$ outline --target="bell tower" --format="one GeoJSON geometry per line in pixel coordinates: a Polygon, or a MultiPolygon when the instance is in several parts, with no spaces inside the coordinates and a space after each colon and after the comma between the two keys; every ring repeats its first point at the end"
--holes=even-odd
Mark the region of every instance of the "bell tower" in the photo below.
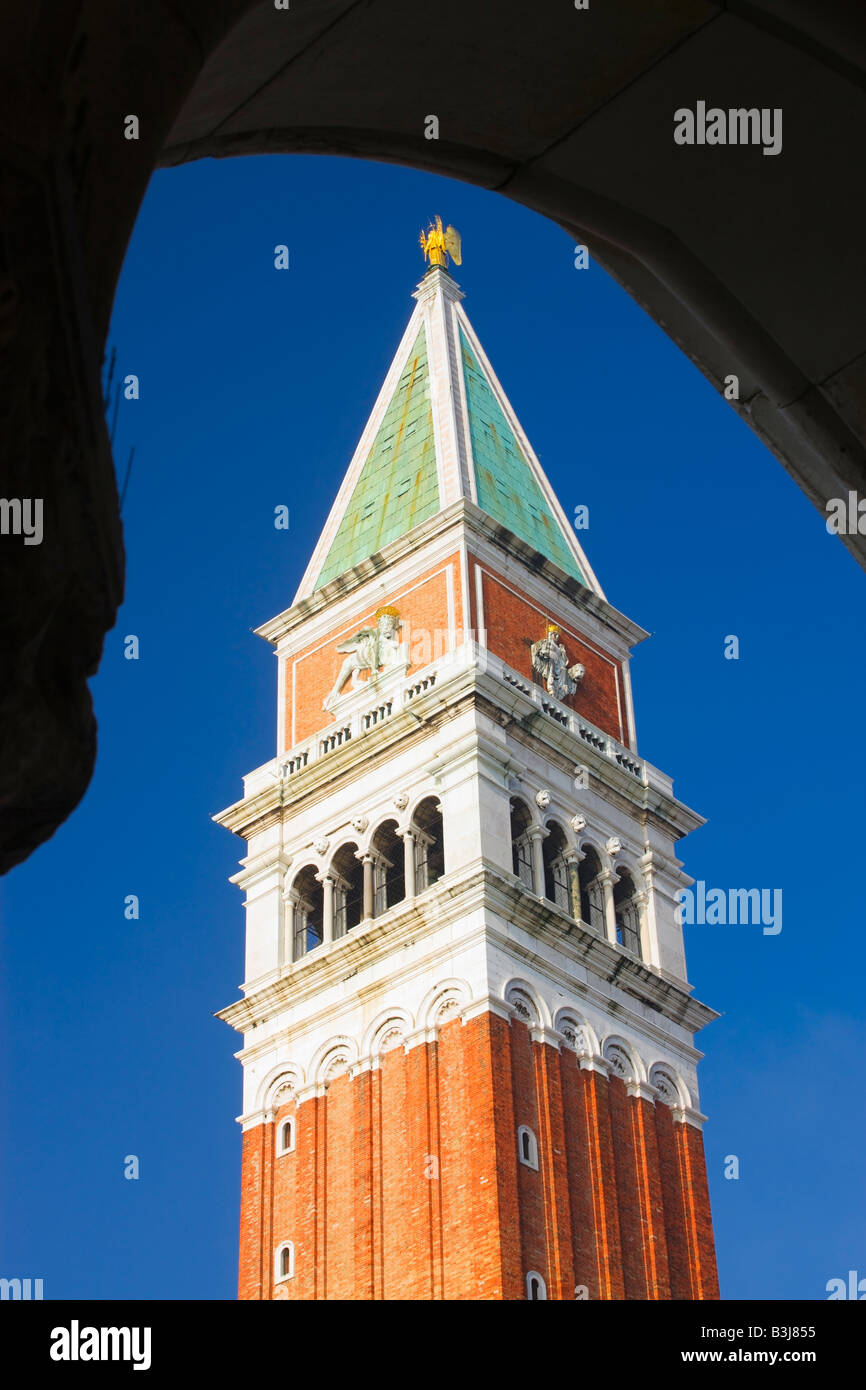
{"type": "Polygon", "coordinates": [[[695,1034],[717,1015],[691,996],[674,896],[686,884],[675,843],[703,820],[675,797],[670,779],[638,755],[629,674],[630,649],[648,635],[608,603],[469,322],[448,259],[460,260],[460,237],[438,220],[421,242],[430,264],[414,295],[416,305],[292,606],[259,629],[278,657],[277,756],[245,778],[243,798],[215,818],[247,842],[237,883],[246,895],[246,962],[242,998],[219,1015],[243,1036],[243,1144],[239,1296],[244,1299],[717,1299],[718,1293],[697,1088],[695,1034]]]}

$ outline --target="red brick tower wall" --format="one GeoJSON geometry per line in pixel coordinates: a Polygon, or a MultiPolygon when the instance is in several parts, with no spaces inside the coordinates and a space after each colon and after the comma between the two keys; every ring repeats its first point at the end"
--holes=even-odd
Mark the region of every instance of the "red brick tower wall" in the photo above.
{"type": "MultiPolygon", "coordinates": [[[[398,609],[402,623],[401,639],[407,644],[409,660],[408,676],[427,665],[447,652],[450,632],[448,584],[452,586],[456,634],[460,641],[462,631],[462,600],[460,555],[455,553],[405,587],[383,591],[373,608],[361,609],[325,636],[298,650],[288,661],[284,694],[285,708],[286,750],[334,721],[334,715],[323,709],[323,701],[330,691],[345,657],[336,648],[363,628],[374,626],[377,607],[392,606],[398,609]]],[[[351,689],[347,682],[343,694],[351,689]]]]}
{"type": "Polygon", "coordinates": [[[475,569],[480,568],[484,624],[488,649],[530,681],[534,681],[531,660],[531,643],[544,637],[547,620],[559,625],[570,664],[581,662],[586,670],[577,692],[561,702],[580,712],[587,720],[625,745],[630,746],[626,701],[622,670],[619,661],[595,641],[590,639],[557,610],[553,598],[550,608],[542,608],[519,591],[519,585],[485,566],[470,555],[470,610],[473,627],[477,628],[479,616],[475,594],[475,569]]]}
{"type": "Polygon", "coordinates": [[[332,1080],[325,1095],[280,1108],[274,1121],[244,1132],[239,1291],[240,1299],[425,1300],[512,1300],[525,1298],[525,1275],[531,1270],[543,1275],[550,1299],[574,1299],[581,1285],[590,1299],[715,1299],[719,1297],[702,1138],[696,1127],[675,1121],[667,1105],[629,1094],[624,1081],[581,1066],[575,1052],[532,1041],[528,1025],[485,1013],[463,1024],[457,1018],[441,1026],[438,1042],[385,1052],[377,1069],[332,1080]],[[518,1162],[518,1126],[527,1125],[538,1139],[538,1171],[518,1162]],[[295,1242],[294,1277],[274,1282],[274,1251],[286,1239],[295,1242]],[[275,1156],[276,1125],[294,1113],[297,1139],[292,1153],[275,1156]]]}
{"type": "MultiPolygon", "coordinates": [[[[544,637],[547,620],[558,623],[570,663],[581,662],[587,671],[576,694],[564,700],[591,723],[629,747],[630,742],[623,675],[619,661],[554,609],[543,610],[517,591],[513,582],[481,566],[485,635],[489,650],[532,682],[531,643],[544,637]]],[[[446,653],[450,638],[449,582],[453,598],[454,632],[458,643],[464,639],[463,600],[460,557],[456,552],[407,586],[383,592],[377,605],[397,607],[403,624],[401,635],[408,649],[410,675],[446,653]]],[[[359,611],[337,628],[300,649],[288,660],[284,693],[286,751],[334,721],[334,715],[323,709],[323,702],[332,687],[344,657],[336,648],[361,629],[375,624],[375,607],[359,611]]],[[[477,639],[479,614],[476,606],[474,572],[477,562],[470,555],[469,635],[477,639]]]]}

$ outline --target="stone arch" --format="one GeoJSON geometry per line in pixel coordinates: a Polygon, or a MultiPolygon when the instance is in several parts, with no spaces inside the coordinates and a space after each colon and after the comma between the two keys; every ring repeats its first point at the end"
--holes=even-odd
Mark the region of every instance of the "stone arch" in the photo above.
{"type": "Polygon", "coordinates": [[[306,869],[315,874],[322,872],[324,862],[311,853],[293,863],[285,873],[283,881],[283,887],[285,892],[291,891],[297,879],[306,869]]]}
{"type": "Polygon", "coordinates": [[[637,1082],[645,1080],[645,1070],[635,1048],[620,1036],[610,1035],[605,1039],[602,1049],[602,1056],[609,1065],[612,1075],[618,1076],[626,1082],[637,1082]]]}
{"type": "Polygon", "coordinates": [[[657,1090],[659,1100],[666,1105],[674,1109],[690,1106],[691,1102],[688,1090],[677,1071],[667,1063],[655,1063],[649,1068],[648,1077],[649,1084],[657,1090]]]}
{"type": "Polygon", "coordinates": [[[542,844],[542,859],[544,870],[544,896],[569,915],[580,915],[574,911],[576,905],[573,900],[572,877],[569,860],[574,851],[573,841],[565,824],[555,815],[551,815],[543,822],[546,834],[542,844]]]}
{"type": "Polygon", "coordinates": [[[600,876],[604,869],[603,853],[592,838],[584,836],[580,842],[581,857],[578,868],[580,902],[579,917],[597,936],[606,937],[606,927],[604,905],[604,896],[600,876]]]}
{"type": "Polygon", "coordinates": [[[464,979],[453,977],[438,982],[426,995],[418,1012],[420,1025],[428,1029],[438,1027],[457,1015],[471,1001],[472,993],[470,986],[464,979]]]}
{"type": "Polygon", "coordinates": [[[549,1015],[542,998],[536,989],[525,980],[518,978],[513,978],[506,984],[503,994],[504,1001],[515,1010],[515,1015],[529,1026],[540,1025],[549,1027],[549,1015]]]}
{"type": "Polygon", "coordinates": [[[357,1045],[353,1039],[346,1035],[339,1035],[331,1038],[317,1050],[310,1067],[310,1077],[318,1087],[327,1086],[329,1082],[350,1069],[357,1060],[358,1054],[357,1045]]]}
{"type": "Polygon", "coordinates": [[[335,881],[334,900],[334,940],[339,939],[361,924],[363,913],[363,865],[358,856],[358,840],[355,836],[339,843],[331,854],[326,872],[335,881]]]}
{"type": "Polygon", "coordinates": [[[557,810],[546,814],[543,819],[543,827],[551,831],[555,825],[562,833],[564,841],[569,850],[575,850],[577,846],[577,838],[570,824],[567,816],[560,814],[557,810]]]}
{"type": "Polygon", "coordinates": [[[405,872],[405,851],[404,842],[400,835],[400,817],[394,813],[385,813],[369,831],[367,850],[373,857],[373,916],[377,917],[397,903],[405,900],[406,893],[405,872]]]}
{"type": "Polygon", "coordinates": [[[593,1028],[579,1012],[570,1006],[563,1006],[557,1010],[554,1020],[554,1030],[564,1037],[568,1046],[580,1055],[597,1055],[599,1051],[598,1038],[593,1028]]]}
{"type": "Polygon", "coordinates": [[[623,862],[617,866],[618,872],[613,887],[613,897],[617,944],[642,959],[641,934],[641,914],[638,899],[641,889],[641,878],[637,877],[627,863],[623,862]]]}
{"type": "MultiPolygon", "coordinates": [[[[291,1089],[294,1094],[303,1088],[305,1081],[304,1069],[295,1063],[280,1063],[273,1067],[260,1082],[256,1094],[256,1105],[258,1109],[268,1110],[275,1108],[274,1102],[281,1091],[291,1089]]],[[[281,1104],[288,1103],[281,1100],[281,1104]]]]}
{"type": "Polygon", "coordinates": [[[537,829],[541,823],[536,810],[524,796],[516,794],[510,797],[510,834],[512,854],[512,871],[530,893],[535,889],[531,836],[530,832],[537,829]]]}
{"type": "Polygon", "coordinates": [[[385,1048],[384,1043],[393,1033],[398,1033],[400,1040],[404,1041],[414,1028],[414,1020],[412,1015],[407,1009],[400,1007],[391,1007],[378,1015],[365,1032],[361,1047],[361,1056],[376,1056],[380,1052],[396,1044],[390,1041],[385,1048]]]}
{"type": "Polygon", "coordinates": [[[414,838],[414,875],[416,893],[423,892],[441,878],[445,870],[445,828],[442,808],[438,795],[429,792],[415,800],[407,825],[414,838]]]}
{"type": "Polygon", "coordinates": [[[294,926],[293,959],[296,961],[322,944],[324,937],[324,892],[315,863],[308,860],[294,874],[288,891],[294,898],[294,926]]]}
{"type": "Polygon", "coordinates": [[[435,790],[431,790],[428,786],[423,789],[419,789],[411,794],[407,804],[402,813],[390,812],[391,816],[399,821],[400,829],[410,828],[415,821],[417,810],[425,801],[430,800],[440,802],[441,798],[435,790]]]}

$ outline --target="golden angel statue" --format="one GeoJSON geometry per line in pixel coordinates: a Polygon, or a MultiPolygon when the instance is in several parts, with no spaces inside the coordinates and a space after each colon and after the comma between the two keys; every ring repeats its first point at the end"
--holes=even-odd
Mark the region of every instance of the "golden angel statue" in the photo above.
{"type": "Polygon", "coordinates": [[[460,235],[452,225],[443,229],[442,218],[437,215],[434,222],[429,225],[427,233],[422,230],[419,240],[421,248],[430,264],[447,268],[449,255],[456,265],[462,264],[460,235]]]}

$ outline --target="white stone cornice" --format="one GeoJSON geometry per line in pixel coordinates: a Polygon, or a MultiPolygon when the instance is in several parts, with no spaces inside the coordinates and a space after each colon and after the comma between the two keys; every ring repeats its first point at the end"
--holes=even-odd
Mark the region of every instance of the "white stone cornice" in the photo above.
{"type": "Polygon", "coordinates": [[[599,1055],[579,1055],[578,1058],[579,1069],[598,1073],[606,1079],[610,1077],[610,1067],[606,1060],[599,1055]]]}
{"type": "Polygon", "coordinates": [[[644,1081],[636,1079],[632,1079],[626,1083],[627,1095],[640,1098],[655,1103],[658,1093],[657,1089],[644,1081]]]}
{"type": "Polygon", "coordinates": [[[476,726],[472,731],[427,762],[424,768],[425,775],[433,778],[437,786],[452,785],[459,780],[480,775],[490,781],[497,788],[507,788],[509,777],[526,771],[525,764],[516,761],[502,742],[495,741],[476,726]]]}
{"type": "Polygon", "coordinates": [[[278,850],[264,855],[249,863],[238,873],[232,876],[229,881],[244,890],[249,897],[256,896],[253,890],[264,885],[266,890],[271,887],[274,876],[281,882],[292,862],[290,857],[278,850]]]}
{"type": "MultiPolygon", "coordinates": [[[[275,1117],[274,1109],[261,1108],[238,1116],[236,1120],[244,1131],[265,1123],[272,1123],[275,1117]]],[[[673,1122],[689,1124],[701,1131],[708,1117],[692,1107],[671,1107],[673,1122]]],[[[577,1059],[581,1070],[595,1072],[606,1079],[610,1076],[610,1065],[600,1056],[580,1055],[577,1059]]],[[[637,1096],[659,1104],[657,1089],[644,1082],[632,1081],[625,1084],[629,1096],[637,1096]]],[[[405,1039],[405,1051],[420,1043],[431,1043],[437,1040],[439,1029],[432,1028],[417,1031],[405,1039]]],[[[295,1092],[295,1103],[300,1104],[309,1099],[324,1095],[326,1091],[325,1083],[310,1083],[295,1092]]],[[[549,1030],[534,1025],[531,1029],[533,1042],[546,1042],[558,1048],[563,1040],[549,1030]]],[[[358,1058],[349,1069],[353,1078],[366,1071],[377,1069],[380,1064],[379,1057],[358,1058]]],[[[502,1010],[491,1007],[490,1011],[501,1017],[507,1016],[502,1010]]],[[[472,1017],[483,1011],[473,1008],[472,1017]]],[[[490,997],[491,1004],[502,1003],[490,997]]]]}
{"type": "MultiPolygon", "coordinates": [[[[634,1023],[662,1043],[670,1039],[670,1022],[661,1028],[653,1019],[668,1019],[692,1034],[719,1015],[694,999],[682,982],[671,982],[567,916],[552,903],[527,893],[518,880],[489,865],[472,864],[443,878],[409,903],[401,903],[332,943],[321,946],[284,969],[279,979],[258,990],[246,984],[247,995],[216,1015],[242,1032],[305,999],[318,996],[327,986],[383,956],[394,962],[405,941],[418,941],[444,931],[441,949],[443,961],[457,940],[501,942],[512,953],[537,959],[538,941],[549,941],[560,964],[546,966],[551,978],[608,1009],[614,990],[620,1011],[625,1018],[639,999],[648,1017],[635,1013],[634,1023]],[[513,924],[507,935],[492,919],[484,923],[475,919],[480,908],[490,907],[503,923],[513,924]],[[513,930],[521,926],[534,946],[523,947],[513,930]]],[[[684,1034],[677,1045],[686,1046],[684,1034]]],[[[690,1055],[701,1056],[692,1046],[690,1055]]],[[[510,1007],[498,1000],[497,1007],[510,1007]]]]}
{"type": "Polygon", "coordinates": [[[239,1123],[244,1131],[248,1129],[253,1128],[261,1124],[270,1122],[272,1113],[265,1109],[258,1109],[247,1114],[243,1114],[236,1117],[236,1122],[239,1123]]]}
{"type": "Polygon", "coordinates": [[[538,1023],[529,1023],[530,1036],[533,1043],[546,1044],[552,1046],[555,1050],[560,1051],[562,1046],[562,1038],[558,1031],[538,1023]]]}
{"type": "Polygon", "coordinates": [[[518,1015],[516,1010],[502,998],[494,994],[484,993],[460,1010],[460,1016],[464,1023],[484,1013],[490,1013],[509,1022],[518,1015]]]}
{"type": "Polygon", "coordinates": [[[292,649],[291,633],[303,626],[305,643],[311,618],[320,618],[323,632],[342,611],[349,615],[358,609],[378,604],[383,572],[387,571],[391,584],[396,576],[422,571],[431,564],[431,545],[437,542],[436,554],[458,549],[462,540],[468,540],[473,552],[515,575],[519,573],[527,592],[538,602],[549,606],[553,587],[561,618],[586,626],[617,649],[626,650],[650,634],[549,560],[539,567],[537,551],[464,497],[433,515],[347,572],[300,600],[255,630],[256,634],[289,653],[292,649]]]}
{"type": "Polygon", "coordinates": [[[672,1112],[675,1123],[687,1123],[700,1130],[702,1129],[704,1124],[707,1120],[707,1116],[696,1110],[690,1107],[672,1107],[672,1112]]]}

